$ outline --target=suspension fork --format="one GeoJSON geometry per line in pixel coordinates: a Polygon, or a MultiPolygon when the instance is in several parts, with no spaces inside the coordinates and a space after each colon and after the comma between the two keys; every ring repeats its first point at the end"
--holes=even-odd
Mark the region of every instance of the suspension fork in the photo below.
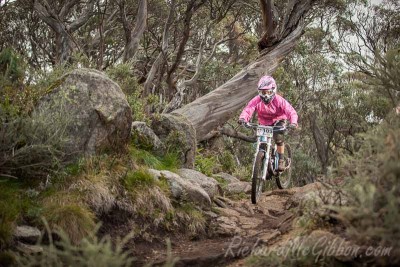
{"type": "Polygon", "coordinates": [[[264,158],[263,171],[262,179],[264,180],[266,179],[266,175],[268,170],[268,165],[270,158],[271,142],[271,138],[267,138],[266,149],[265,153],[266,153],[264,158]]]}
{"type": "Polygon", "coordinates": [[[260,150],[260,139],[258,136],[257,141],[256,147],[255,151],[253,163],[252,170],[252,175],[254,175],[254,171],[255,165],[257,158],[258,153],[260,150]]]}

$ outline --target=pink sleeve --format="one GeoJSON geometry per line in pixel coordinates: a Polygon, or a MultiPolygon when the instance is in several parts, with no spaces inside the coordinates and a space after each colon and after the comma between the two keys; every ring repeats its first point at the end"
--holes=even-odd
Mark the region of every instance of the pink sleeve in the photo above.
{"type": "Polygon", "coordinates": [[[283,111],[287,117],[289,119],[290,123],[294,123],[297,124],[298,122],[298,116],[296,111],[295,110],[287,100],[282,98],[283,99],[282,103],[282,107],[281,105],[283,111]]]}
{"type": "Polygon", "coordinates": [[[250,101],[247,105],[243,110],[241,114],[240,115],[239,119],[243,119],[247,122],[249,122],[255,110],[257,105],[261,100],[259,96],[257,96],[250,100],[250,101]]]}

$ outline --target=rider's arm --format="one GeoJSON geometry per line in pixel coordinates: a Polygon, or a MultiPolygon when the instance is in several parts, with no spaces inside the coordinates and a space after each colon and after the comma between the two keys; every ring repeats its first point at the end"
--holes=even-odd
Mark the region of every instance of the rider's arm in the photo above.
{"type": "Polygon", "coordinates": [[[247,105],[243,110],[239,117],[239,119],[242,119],[246,121],[247,122],[249,122],[257,106],[260,102],[261,100],[259,96],[257,96],[250,100],[250,101],[247,105]]]}
{"type": "Polygon", "coordinates": [[[286,99],[282,98],[281,108],[292,125],[293,124],[298,124],[298,117],[297,113],[293,107],[291,105],[286,99]]]}

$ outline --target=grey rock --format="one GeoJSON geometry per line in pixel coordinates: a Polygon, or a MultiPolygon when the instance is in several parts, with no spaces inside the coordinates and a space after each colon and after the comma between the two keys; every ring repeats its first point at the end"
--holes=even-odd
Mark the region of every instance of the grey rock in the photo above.
{"type": "Polygon", "coordinates": [[[211,209],[211,201],[210,197],[204,189],[197,184],[185,179],[184,179],[177,174],[169,171],[160,171],[152,169],[149,169],[149,173],[156,179],[167,179],[173,197],[178,200],[189,201],[197,205],[201,208],[207,210],[211,209]]]}
{"type": "Polygon", "coordinates": [[[219,207],[215,208],[216,211],[223,216],[228,217],[239,217],[240,215],[241,214],[237,211],[233,209],[225,208],[217,208],[219,207]]]}
{"type": "Polygon", "coordinates": [[[16,245],[17,250],[18,250],[24,254],[34,254],[43,252],[43,248],[41,246],[35,245],[31,245],[20,242],[17,242],[17,247],[16,245]]]}
{"type": "Polygon", "coordinates": [[[14,231],[14,238],[15,238],[22,241],[32,243],[36,243],[39,239],[41,237],[41,233],[39,229],[38,228],[24,225],[22,226],[17,226],[14,231]]]}
{"type": "Polygon", "coordinates": [[[240,227],[238,225],[238,219],[235,217],[228,217],[222,216],[217,218],[214,227],[215,225],[215,231],[214,229],[215,234],[222,236],[232,236],[239,235],[242,231],[240,227]]]}
{"type": "Polygon", "coordinates": [[[136,143],[137,142],[138,146],[147,149],[149,149],[155,152],[164,153],[165,149],[165,146],[151,128],[147,126],[145,122],[136,121],[132,123],[132,136],[136,143]]]}
{"type": "Polygon", "coordinates": [[[233,194],[246,193],[250,193],[251,191],[251,184],[247,182],[233,182],[235,183],[231,183],[226,186],[225,189],[228,194],[233,194]]]}
{"type": "Polygon", "coordinates": [[[229,174],[225,173],[221,173],[223,172],[216,174],[215,173],[214,177],[222,178],[224,180],[229,184],[232,183],[240,182],[240,180],[233,176],[229,174]]]}
{"type": "Polygon", "coordinates": [[[183,179],[187,179],[193,183],[197,184],[205,190],[211,198],[214,198],[216,195],[220,194],[221,189],[218,182],[214,179],[205,175],[202,173],[192,169],[180,169],[179,168],[178,173],[183,179]]]}
{"type": "Polygon", "coordinates": [[[177,153],[181,162],[183,167],[188,168],[194,168],[194,164],[196,148],[196,135],[194,127],[191,124],[186,118],[180,115],[171,113],[173,114],[163,114],[153,117],[151,127],[155,133],[166,147],[167,150],[177,153]]]}
{"type": "Polygon", "coordinates": [[[43,117],[54,122],[61,132],[65,135],[66,144],[64,149],[67,154],[78,155],[84,154],[88,155],[107,150],[111,150],[118,151],[123,149],[126,143],[130,140],[132,119],[131,109],[124,94],[119,86],[100,71],[89,69],[75,69],[69,73],[65,74],[54,86],[49,93],[42,98],[34,111],[32,116],[34,120],[43,117]]]}
{"type": "Polygon", "coordinates": [[[347,204],[348,200],[347,196],[343,194],[339,191],[335,191],[334,189],[330,189],[318,182],[314,183],[308,184],[302,187],[298,187],[290,189],[293,194],[287,201],[285,204],[286,208],[290,208],[300,206],[298,205],[303,205],[308,202],[314,202],[319,205],[327,204],[328,205],[342,205],[347,204]]]}

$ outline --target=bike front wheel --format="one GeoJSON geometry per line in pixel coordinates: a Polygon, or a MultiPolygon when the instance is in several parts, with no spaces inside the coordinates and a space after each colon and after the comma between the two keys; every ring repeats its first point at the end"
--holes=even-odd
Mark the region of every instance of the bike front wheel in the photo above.
{"type": "Polygon", "coordinates": [[[290,187],[291,181],[291,172],[292,156],[292,152],[290,147],[287,143],[285,146],[285,153],[284,157],[286,169],[282,172],[276,177],[276,183],[279,189],[286,189],[290,187]]]}
{"type": "Polygon", "coordinates": [[[256,204],[260,197],[263,190],[263,186],[265,181],[262,177],[263,173],[264,162],[265,152],[261,151],[259,151],[256,157],[254,165],[254,170],[252,176],[252,183],[251,200],[253,204],[256,204]]]}

